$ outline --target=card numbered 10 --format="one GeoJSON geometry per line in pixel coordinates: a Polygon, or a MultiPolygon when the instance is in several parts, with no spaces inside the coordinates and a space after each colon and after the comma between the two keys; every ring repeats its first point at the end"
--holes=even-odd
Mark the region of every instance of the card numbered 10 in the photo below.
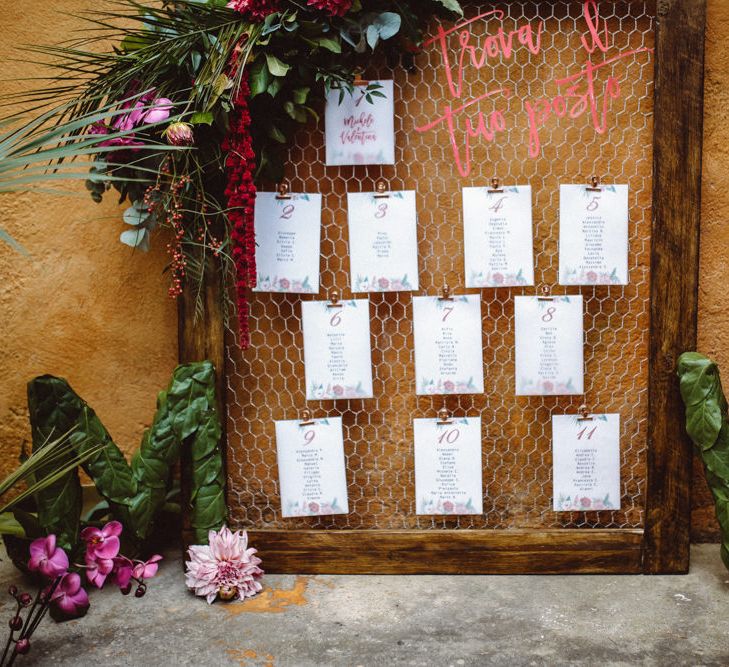
{"type": "Polygon", "coordinates": [[[572,395],[584,393],[584,336],[583,299],[581,295],[547,297],[515,296],[515,378],[517,395],[572,395]]]}

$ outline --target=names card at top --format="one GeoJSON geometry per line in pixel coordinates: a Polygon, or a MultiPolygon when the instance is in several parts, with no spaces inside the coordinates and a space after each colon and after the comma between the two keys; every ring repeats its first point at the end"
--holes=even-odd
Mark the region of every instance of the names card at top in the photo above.
{"type": "Polygon", "coordinates": [[[584,333],[583,312],[583,300],[581,294],[544,299],[528,296],[515,296],[515,370],[517,395],[557,395],[582,394],[584,379],[583,350],[584,333]]]}
{"type": "Polygon", "coordinates": [[[256,250],[257,283],[254,292],[319,293],[319,282],[321,220],[321,194],[292,193],[289,198],[278,198],[274,192],[260,192],[256,195],[254,215],[256,250]]]}
{"type": "Polygon", "coordinates": [[[620,509],[621,500],[620,487],[620,414],[594,414],[590,420],[580,420],[578,415],[556,415],[552,416],[553,444],[553,511],[588,511],[620,509]]]}
{"type": "Polygon", "coordinates": [[[422,515],[444,515],[483,514],[481,436],[481,417],[468,418],[454,418],[448,423],[442,423],[437,419],[414,419],[414,450],[416,513],[422,515]]]}
{"type": "Polygon", "coordinates": [[[307,400],[323,400],[361,398],[371,398],[373,394],[370,333],[369,300],[340,301],[338,307],[332,307],[328,301],[308,301],[302,303],[306,394],[307,400]]]}
{"type": "Polygon", "coordinates": [[[628,285],[628,185],[601,185],[599,190],[592,190],[583,185],[560,185],[559,270],[559,283],[566,285],[596,285],[628,285]]]}
{"type": "Polygon", "coordinates": [[[325,113],[326,166],[381,164],[394,164],[394,97],[392,80],[369,81],[369,86],[355,86],[352,93],[344,89],[332,89],[327,95],[325,113]]]}
{"type": "Polygon", "coordinates": [[[413,297],[413,317],[415,356],[416,394],[461,394],[484,393],[481,304],[480,295],[460,295],[445,299],[429,296],[413,297]]]}
{"type": "Polygon", "coordinates": [[[487,187],[463,187],[464,246],[466,287],[502,287],[534,284],[531,187],[527,185],[505,186],[493,192],[487,187]]]}
{"type": "Polygon", "coordinates": [[[343,444],[342,421],[340,417],[313,420],[303,425],[299,420],[276,421],[275,425],[282,517],[316,516],[348,513],[348,498],[343,444]]]}
{"type": "Polygon", "coordinates": [[[389,192],[385,197],[376,197],[374,193],[348,193],[349,250],[352,292],[364,292],[409,291],[418,289],[417,226],[415,191],[389,192]]]}

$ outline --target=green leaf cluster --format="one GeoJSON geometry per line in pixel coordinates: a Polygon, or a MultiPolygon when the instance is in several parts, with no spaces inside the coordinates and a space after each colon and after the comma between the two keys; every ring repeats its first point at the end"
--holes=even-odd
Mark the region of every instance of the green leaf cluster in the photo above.
{"type": "MultiPolygon", "coordinates": [[[[216,405],[214,367],[209,361],[178,366],[166,391],[160,392],[152,426],[144,433],[141,445],[129,465],[94,411],[73,390],[65,380],[49,375],[41,376],[28,383],[28,398],[34,451],[42,449],[52,433],[73,430],[70,437],[74,449],[68,456],[87,456],[81,465],[94,482],[99,493],[106,501],[112,515],[123,524],[134,539],[140,543],[149,538],[154,528],[154,520],[166,501],[173,465],[178,460],[181,447],[189,447],[193,463],[193,490],[190,510],[197,541],[206,542],[208,529],[219,528],[226,520],[222,455],[220,445],[221,427],[216,405]],[[97,447],[96,451],[89,453],[90,447],[97,447]]],[[[81,489],[77,470],[74,469],[35,495],[40,526],[48,533],[55,533],[61,546],[72,551],[78,542],[81,517],[81,489]]]]}
{"type": "Polygon", "coordinates": [[[697,352],[686,352],[680,356],[678,363],[678,375],[680,379],[680,390],[686,412],[686,430],[703,462],[706,478],[714,498],[717,518],[720,525],[722,535],[721,556],[725,565],[729,570],[729,419],[726,399],[722,388],[718,366],[714,361],[697,352]]]}

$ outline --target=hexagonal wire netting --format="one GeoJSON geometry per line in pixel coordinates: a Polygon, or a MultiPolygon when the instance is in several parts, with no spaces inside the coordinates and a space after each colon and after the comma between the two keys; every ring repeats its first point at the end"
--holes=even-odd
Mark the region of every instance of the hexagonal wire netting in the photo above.
{"type": "MultiPolygon", "coordinates": [[[[579,71],[589,57],[579,39],[587,32],[581,1],[466,3],[468,17],[497,8],[504,9],[503,30],[510,31],[529,21],[544,20],[541,51],[535,56],[519,45],[512,59],[489,59],[483,68],[465,67],[463,100],[471,100],[495,84],[511,86],[514,96],[481,102],[480,110],[502,109],[508,126],[495,142],[473,141],[471,174],[463,178],[455,167],[445,122],[426,133],[414,130],[439,116],[450,100],[441,55],[435,43],[416,57],[416,72],[374,65],[364,76],[395,79],[396,165],[388,166],[324,167],[323,122],[300,133],[291,152],[286,175],[292,191],[323,193],[320,295],[252,294],[252,347],[243,353],[228,331],[228,499],[232,524],[246,528],[393,529],[597,527],[634,529],[643,525],[646,464],[647,364],[652,157],[653,57],[644,53],[611,62],[597,73],[598,103],[608,74],[617,77],[622,94],[610,102],[607,133],[596,133],[589,112],[575,120],[550,118],[541,130],[542,154],[529,160],[525,102],[558,94],[554,79],[579,71]],[[392,190],[413,189],[417,192],[420,294],[436,295],[445,280],[456,293],[481,293],[486,393],[446,397],[445,403],[455,415],[482,417],[484,513],[476,516],[434,517],[415,514],[412,420],[418,417],[435,417],[444,398],[415,395],[411,296],[409,292],[369,295],[375,398],[363,400],[305,401],[301,299],[324,299],[332,287],[350,298],[346,192],[372,191],[382,177],[392,190]],[[605,182],[630,184],[630,285],[558,288],[558,184],[587,181],[595,173],[605,182]],[[488,184],[495,175],[505,184],[532,184],[536,287],[464,290],[461,188],[488,184]],[[539,285],[554,286],[553,293],[582,293],[585,298],[585,396],[515,397],[513,296],[536,293],[539,285]],[[593,412],[616,412],[621,414],[621,509],[617,511],[554,513],[551,504],[551,415],[575,411],[584,401],[593,412]],[[282,519],[280,511],[274,420],[295,419],[308,407],[315,417],[342,415],[350,511],[347,515],[282,519]]],[[[653,7],[647,2],[598,3],[611,31],[608,59],[621,51],[653,46],[653,7]]],[[[471,24],[475,44],[499,28],[494,19],[471,24]]],[[[457,57],[458,42],[454,35],[449,42],[451,61],[457,57]]],[[[456,136],[465,137],[462,118],[456,136]]]]}

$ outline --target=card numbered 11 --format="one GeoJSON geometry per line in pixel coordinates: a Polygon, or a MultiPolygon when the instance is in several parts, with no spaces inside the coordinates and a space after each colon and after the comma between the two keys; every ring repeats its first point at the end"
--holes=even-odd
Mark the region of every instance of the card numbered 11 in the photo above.
{"type": "Polygon", "coordinates": [[[356,293],[402,291],[418,290],[417,221],[415,191],[397,191],[381,196],[371,193],[348,193],[349,253],[352,291],[356,293]]]}
{"type": "Polygon", "coordinates": [[[302,303],[306,396],[306,400],[329,400],[363,398],[372,398],[373,392],[369,305],[368,299],[340,301],[335,306],[328,301],[307,301],[302,303]]]}
{"type": "Polygon", "coordinates": [[[256,196],[254,214],[256,245],[257,284],[254,292],[319,293],[321,218],[321,194],[292,193],[284,199],[272,192],[259,192],[256,196]]]}
{"type": "Polygon", "coordinates": [[[480,417],[468,418],[453,418],[444,423],[438,419],[414,419],[414,449],[416,513],[420,515],[466,515],[483,513],[481,425],[480,417]]]}
{"type": "Polygon", "coordinates": [[[484,387],[481,300],[479,295],[455,295],[447,299],[441,297],[423,296],[413,298],[413,319],[415,356],[416,394],[468,394],[483,393],[484,387]]]}
{"type": "Polygon", "coordinates": [[[598,188],[589,188],[584,185],[562,184],[560,189],[559,260],[559,283],[563,285],[628,285],[628,185],[602,185],[598,188]]]}
{"type": "Polygon", "coordinates": [[[552,415],[553,483],[553,508],[555,512],[615,510],[620,509],[621,502],[620,485],[620,414],[595,414],[586,420],[577,415],[552,415]]]}
{"type": "Polygon", "coordinates": [[[496,190],[486,187],[468,187],[463,189],[464,249],[466,287],[501,287],[534,285],[531,187],[527,185],[514,186],[505,186],[496,190]]]}
{"type": "Polygon", "coordinates": [[[317,516],[349,513],[343,441],[342,421],[340,416],[303,423],[298,420],[275,421],[275,425],[282,517],[317,516]]]}
{"type": "Polygon", "coordinates": [[[571,395],[584,393],[584,332],[583,299],[581,295],[547,297],[515,296],[515,375],[517,395],[571,395]]]}

